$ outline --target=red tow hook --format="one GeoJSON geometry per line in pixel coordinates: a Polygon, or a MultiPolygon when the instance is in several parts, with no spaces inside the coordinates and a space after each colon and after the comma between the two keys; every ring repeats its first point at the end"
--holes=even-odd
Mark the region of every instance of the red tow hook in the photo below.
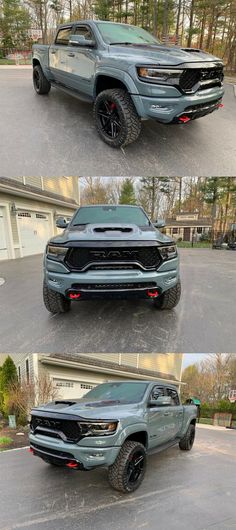
{"type": "Polygon", "coordinates": [[[149,290],[148,289],[146,293],[147,295],[147,296],[151,298],[155,298],[158,297],[159,294],[157,290],[152,290],[154,291],[149,290]]]}
{"type": "Polygon", "coordinates": [[[182,123],[186,123],[191,120],[190,119],[188,116],[183,116],[179,118],[179,122],[180,120],[182,123]]]}
{"type": "Polygon", "coordinates": [[[221,102],[219,105],[218,103],[218,108],[223,108],[224,106],[223,102],[222,104],[221,102]]]}
{"type": "Polygon", "coordinates": [[[65,465],[68,467],[74,469],[78,468],[78,464],[75,462],[70,462],[65,465]]]}
{"type": "Polygon", "coordinates": [[[34,455],[34,450],[30,447],[28,450],[28,452],[34,455]]]}
{"type": "Polygon", "coordinates": [[[78,299],[82,296],[81,295],[80,293],[69,293],[69,297],[71,300],[78,299]]]}

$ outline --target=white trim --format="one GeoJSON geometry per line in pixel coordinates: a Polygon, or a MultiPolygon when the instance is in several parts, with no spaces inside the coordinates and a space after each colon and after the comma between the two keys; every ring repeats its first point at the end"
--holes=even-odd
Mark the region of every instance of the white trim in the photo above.
{"type": "Polygon", "coordinates": [[[45,196],[40,194],[40,189],[38,193],[36,192],[30,192],[26,190],[22,190],[14,187],[9,187],[9,185],[6,185],[1,182],[0,185],[0,192],[7,193],[10,195],[14,195],[20,197],[28,198],[32,198],[33,200],[37,200],[40,202],[45,202],[51,204],[58,204],[58,205],[71,208],[72,210],[76,210],[78,207],[78,205],[69,203],[63,200],[53,198],[45,195],[45,196]]]}
{"type": "Polygon", "coordinates": [[[38,379],[39,372],[38,367],[38,354],[34,353],[31,353],[32,357],[33,369],[34,379],[38,379]]]}
{"type": "Polygon", "coordinates": [[[10,209],[10,205],[9,201],[2,201],[1,199],[0,206],[0,207],[4,208],[4,212],[6,217],[6,224],[5,222],[6,228],[6,235],[8,247],[8,259],[12,259],[15,258],[14,245],[13,237],[12,232],[11,220],[10,209]]]}

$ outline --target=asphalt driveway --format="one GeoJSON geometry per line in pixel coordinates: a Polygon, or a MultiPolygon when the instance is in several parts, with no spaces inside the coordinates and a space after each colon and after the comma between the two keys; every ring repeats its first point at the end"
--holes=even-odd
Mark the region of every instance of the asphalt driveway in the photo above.
{"type": "Polygon", "coordinates": [[[0,263],[0,276],[6,280],[0,287],[0,351],[7,352],[78,353],[101,352],[181,352],[185,353],[214,352],[235,352],[235,333],[236,311],[235,297],[236,289],[236,252],[201,249],[180,249],[182,286],[183,290],[180,304],[173,311],[158,311],[152,305],[151,301],[139,300],[122,301],[118,300],[112,301],[104,300],[74,302],[68,314],[51,316],[44,307],[42,300],[42,256],[34,256],[0,263]]]}
{"type": "Polygon", "coordinates": [[[236,431],[229,431],[225,429],[200,426],[197,430],[196,442],[190,453],[180,452],[177,446],[159,454],[149,456],[146,477],[138,490],[130,495],[123,495],[109,488],[106,469],[99,469],[86,473],[66,469],[52,468],[24,449],[18,451],[1,453],[0,458],[1,477],[0,484],[0,530],[89,530],[94,529],[105,530],[109,529],[118,530],[126,529],[169,530],[224,530],[235,529],[236,512],[235,503],[236,473],[236,431]]]}
{"type": "Polygon", "coordinates": [[[0,71],[0,94],[1,108],[0,135],[1,141],[0,145],[1,175],[7,177],[40,175],[44,176],[75,175],[126,176],[167,175],[234,176],[236,165],[236,99],[233,84],[226,84],[226,91],[224,99],[224,108],[202,119],[194,121],[186,125],[177,125],[165,126],[153,121],[144,121],[141,135],[137,142],[121,150],[112,149],[99,138],[95,129],[91,106],[53,88],[48,96],[37,96],[33,90],[31,78],[31,68],[12,68],[2,67],[0,71]]]}

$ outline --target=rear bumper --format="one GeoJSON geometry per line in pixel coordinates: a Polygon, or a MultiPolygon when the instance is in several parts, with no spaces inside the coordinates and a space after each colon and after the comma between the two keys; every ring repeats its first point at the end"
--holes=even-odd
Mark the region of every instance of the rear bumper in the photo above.
{"type": "Polygon", "coordinates": [[[33,454],[43,459],[44,461],[64,467],[70,467],[79,470],[89,470],[101,466],[109,466],[113,464],[120,450],[120,446],[114,447],[115,446],[107,447],[90,447],[79,445],[65,443],[59,440],[55,439],[48,440],[48,438],[43,436],[30,434],[30,447],[33,454]],[[74,463],[74,466],[67,464],[74,463]]]}
{"type": "Polygon", "coordinates": [[[142,118],[147,119],[151,118],[164,123],[183,123],[178,119],[187,113],[190,120],[198,118],[210,113],[218,109],[224,94],[224,87],[218,87],[216,88],[210,89],[199,92],[190,96],[183,95],[179,97],[169,98],[140,96],[138,95],[131,95],[132,99],[138,113],[142,118]],[[197,106],[200,108],[192,109],[197,106]]]}
{"type": "Polygon", "coordinates": [[[131,270],[117,270],[95,271],[89,270],[83,273],[70,272],[66,269],[62,272],[62,265],[47,259],[46,258],[45,277],[46,284],[49,288],[66,296],[72,291],[81,293],[80,299],[105,298],[152,298],[147,295],[147,290],[151,292],[157,290],[159,294],[176,285],[179,279],[179,266],[178,257],[163,263],[156,271],[145,272],[137,269],[131,270]]]}

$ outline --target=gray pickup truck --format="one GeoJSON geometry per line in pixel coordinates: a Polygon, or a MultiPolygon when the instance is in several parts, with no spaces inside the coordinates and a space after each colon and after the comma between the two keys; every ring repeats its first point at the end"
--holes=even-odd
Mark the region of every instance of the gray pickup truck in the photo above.
{"type": "Polygon", "coordinates": [[[153,301],[154,306],[159,309],[173,309],[179,301],[181,293],[181,286],[179,274],[179,258],[175,242],[169,237],[161,233],[157,228],[164,227],[164,221],[160,220],[153,224],[141,207],[125,205],[94,205],[92,206],[83,206],[78,209],[69,223],[63,217],[57,220],[57,227],[65,229],[62,234],[51,238],[47,244],[44,256],[44,276],[43,293],[44,303],[48,311],[52,313],[64,313],[70,310],[72,301],[82,301],[88,299],[108,298],[113,299],[142,298],[153,301]]]}
{"type": "Polygon", "coordinates": [[[187,451],[191,450],[194,442],[197,413],[196,405],[181,405],[179,396],[176,387],[170,384],[152,381],[121,381],[101,384],[91,390],[81,399],[57,401],[39,407],[32,410],[30,440],[30,447],[33,454],[40,457],[48,463],[57,466],[64,466],[77,470],[90,470],[100,466],[108,466],[108,476],[110,484],[114,489],[126,493],[134,491],[141,483],[145,474],[147,454],[161,451],[178,443],[181,450],[187,451]]]}
{"type": "Polygon", "coordinates": [[[51,46],[38,44],[33,46],[33,83],[37,94],[47,94],[50,90],[51,85],[94,104],[94,115],[96,127],[103,140],[112,147],[124,146],[136,140],[141,132],[141,120],[153,119],[163,123],[177,123],[182,124],[210,113],[222,106],[223,86],[223,62],[216,57],[197,49],[163,45],[153,36],[143,29],[132,25],[109,22],[87,20],[61,25],[57,31],[54,42],[51,46]]]}

